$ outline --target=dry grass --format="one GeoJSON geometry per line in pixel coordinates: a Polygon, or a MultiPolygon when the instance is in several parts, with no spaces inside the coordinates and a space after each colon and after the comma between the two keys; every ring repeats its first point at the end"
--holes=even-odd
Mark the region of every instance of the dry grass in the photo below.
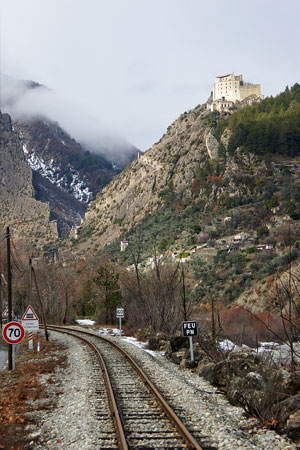
{"type": "MultiPolygon", "coordinates": [[[[50,406],[50,402],[42,402],[39,404],[38,400],[46,398],[45,385],[40,383],[38,375],[43,374],[51,374],[57,366],[61,366],[65,364],[65,355],[63,351],[63,347],[53,343],[46,342],[43,338],[39,336],[40,348],[40,353],[36,352],[37,335],[34,335],[34,351],[29,351],[26,337],[19,346],[18,351],[18,356],[16,362],[16,369],[12,371],[5,370],[0,373],[0,449],[15,450],[23,449],[26,442],[26,437],[25,426],[34,421],[29,413],[37,410],[46,409],[50,406]]],[[[53,379],[49,376],[48,383],[53,383],[53,379]]],[[[53,398],[51,402],[53,405],[53,398]]]]}

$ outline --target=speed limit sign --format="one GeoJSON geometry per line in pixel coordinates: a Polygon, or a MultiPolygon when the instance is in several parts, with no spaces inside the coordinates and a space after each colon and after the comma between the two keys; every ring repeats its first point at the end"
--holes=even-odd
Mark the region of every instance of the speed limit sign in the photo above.
{"type": "Polygon", "coordinates": [[[10,344],[16,344],[20,343],[23,339],[25,335],[25,332],[23,327],[20,323],[16,322],[8,322],[3,329],[3,337],[6,342],[10,344]]]}

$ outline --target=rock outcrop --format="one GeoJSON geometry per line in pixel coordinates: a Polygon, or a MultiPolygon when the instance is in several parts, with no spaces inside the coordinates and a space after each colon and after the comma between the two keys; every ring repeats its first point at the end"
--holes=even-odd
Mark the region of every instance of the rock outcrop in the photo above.
{"type": "Polygon", "coordinates": [[[25,160],[21,143],[18,135],[13,129],[11,119],[9,115],[0,113],[0,228],[3,232],[6,226],[10,226],[13,237],[22,238],[33,241],[39,240],[39,243],[47,243],[57,238],[57,225],[55,221],[50,221],[50,215],[49,204],[37,201],[34,197],[34,191],[32,181],[32,171],[25,160]]]}
{"type": "Polygon", "coordinates": [[[96,200],[90,204],[81,228],[81,235],[88,234],[89,244],[97,244],[98,248],[104,247],[108,243],[119,237],[124,229],[128,230],[140,222],[148,215],[164,204],[162,193],[174,189],[177,194],[182,193],[187,197],[191,196],[192,183],[195,175],[196,168],[209,157],[205,141],[205,132],[207,127],[203,122],[209,114],[204,105],[200,105],[190,112],[182,114],[168,129],[166,134],[149,150],[136,159],[120,174],[115,177],[97,196],[96,200]]]}
{"type": "Polygon", "coordinates": [[[107,147],[98,139],[92,148],[87,144],[78,142],[74,139],[56,122],[48,117],[42,115],[41,111],[33,115],[31,110],[27,115],[21,106],[21,113],[19,112],[19,104],[28,104],[27,96],[51,96],[51,90],[33,81],[16,80],[0,73],[0,83],[2,88],[0,100],[0,109],[11,114],[13,129],[18,132],[23,145],[25,158],[33,172],[33,182],[35,199],[44,202],[49,202],[50,207],[51,219],[57,220],[59,236],[65,235],[74,225],[78,225],[83,217],[88,204],[105,185],[131,161],[137,155],[138,151],[135,147],[119,138],[114,149],[115,159],[111,161],[107,147]]]}
{"type": "MultiPolygon", "coordinates": [[[[194,109],[181,115],[173,124],[169,126],[165,135],[147,151],[135,159],[123,172],[118,175],[98,194],[96,200],[90,203],[81,227],[76,249],[80,252],[87,248],[99,250],[136,226],[154,212],[162,208],[171,197],[178,199],[186,204],[192,203],[196,197],[203,200],[205,210],[210,211],[216,206],[218,199],[251,195],[247,175],[250,169],[258,175],[265,172],[265,167],[262,163],[258,163],[254,155],[245,155],[238,149],[233,157],[227,154],[225,159],[220,153],[220,146],[213,134],[211,113],[206,109],[205,105],[199,105],[194,109]],[[201,169],[206,166],[211,167],[200,182],[201,174],[201,169]],[[223,172],[215,170],[220,164],[223,172]]],[[[228,139],[228,132],[225,133],[221,144],[226,147],[228,139]]]]}

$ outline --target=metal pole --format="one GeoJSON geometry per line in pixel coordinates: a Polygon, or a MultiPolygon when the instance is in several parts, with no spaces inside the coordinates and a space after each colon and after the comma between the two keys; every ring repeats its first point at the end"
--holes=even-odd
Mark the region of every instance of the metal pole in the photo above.
{"type": "Polygon", "coordinates": [[[190,336],[189,339],[190,343],[190,347],[191,361],[194,361],[194,356],[193,345],[192,336],[190,336]]]}
{"type": "MultiPolygon", "coordinates": [[[[7,273],[8,295],[8,322],[12,322],[12,283],[11,270],[10,239],[10,230],[8,226],[7,228],[6,236],[7,244],[7,273]]],[[[8,370],[13,370],[13,344],[8,344],[8,370]]]]}
{"type": "Polygon", "coordinates": [[[120,334],[120,338],[122,335],[122,319],[123,318],[119,317],[119,322],[120,334]]]}
{"type": "Polygon", "coordinates": [[[9,344],[12,345],[12,370],[15,370],[15,362],[16,346],[13,344],[9,344]]]}

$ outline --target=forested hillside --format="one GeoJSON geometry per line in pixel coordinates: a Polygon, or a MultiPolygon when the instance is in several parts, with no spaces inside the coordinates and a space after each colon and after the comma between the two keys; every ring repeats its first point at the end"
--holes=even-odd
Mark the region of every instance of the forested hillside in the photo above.
{"type": "Polygon", "coordinates": [[[299,155],[300,151],[300,86],[297,82],[292,88],[287,87],[285,91],[276,97],[269,97],[253,106],[249,106],[240,110],[226,119],[221,120],[216,127],[216,136],[220,138],[224,129],[228,127],[231,133],[228,148],[229,153],[233,154],[238,147],[242,147],[245,151],[254,153],[265,157],[266,159],[271,154],[293,157],[299,155]]]}

